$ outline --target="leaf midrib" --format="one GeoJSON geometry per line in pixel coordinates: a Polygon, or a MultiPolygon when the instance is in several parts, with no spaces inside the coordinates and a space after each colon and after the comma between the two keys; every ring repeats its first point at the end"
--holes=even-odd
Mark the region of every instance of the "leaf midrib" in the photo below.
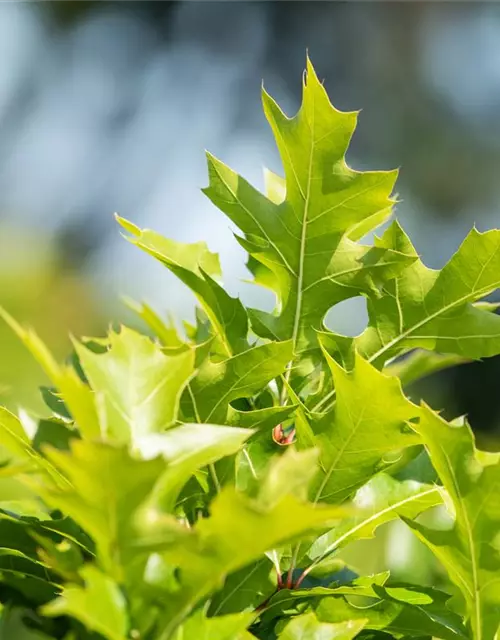
{"type": "Polygon", "coordinates": [[[315,114],[313,100],[312,111],[312,123],[308,123],[311,134],[311,144],[310,149],[306,195],[304,203],[304,209],[302,221],[299,261],[299,269],[297,283],[297,296],[292,335],[293,348],[294,352],[296,344],[300,325],[300,319],[302,307],[303,287],[305,256],[305,251],[307,239],[307,233],[308,215],[310,203],[310,197],[312,177],[312,169],[314,154],[315,143],[314,138],[315,114]]]}
{"type": "Polygon", "coordinates": [[[366,407],[364,406],[359,416],[348,437],[339,450],[334,460],[328,470],[318,490],[313,503],[316,504],[320,499],[324,490],[328,483],[339,461],[344,454],[351,441],[356,434],[363,420],[366,407]]]}
{"type": "Polygon", "coordinates": [[[443,447],[441,442],[439,442],[439,447],[444,458],[450,474],[462,517],[465,528],[471,561],[473,588],[472,594],[474,605],[475,627],[476,636],[474,640],[482,640],[481,607],[481,589],[479,583],[479,577],[477,563],[476,549],[472,529],[470,522],[468,513],[461,493],[459,484],[455,473],[455,469],[446,451],[443,447]]]}
{"type": "Polygon", "coordinates": [[[439,489],[436,487],[432,488],[417,494],[415,494],[390,505],[383,509],[377,511],[354,526],[338,538],[315,560],[313,562],[308,569],[308,573],[330,555],[334,551],[358,531],[386,514],[396,510],[405,505],[434,493],[439,493],[439,489]]]}
{"type": "MultiPolygon", "coordinates": [[[[473,301],[477,298],[481,297],[487,294],[493,289],[497,288],[500,284],[500,280],[495,283],[476,291],[472,291],[468,294],[439,309],[408,329],[404,332],[399,334],[366,360],[371,364],[382,355],[406,338],[410,337],[413,332],[424,326],[429,322],[437,318],[442,314],[462,304],[473,301]]],[[[315,405],[312,409],[313,412],[317,410],[336,395],[336,390],[334,389],[315,405]]],[[[434,336],[434,338],[446,339],[448,336],[434,336]]],[[[463,339],[464,335],[459,337],[463,339]]],[[[424,336],[427,337],[433,337],[433,336],[424,336]]]]}
{"type": "Polygon", "coordinates": [[[444,313],[456,307],[487,294],[493,289],[497,288],[500,284],[500,279],[497,282],[484,287],[478,290],[474,290],[443,307],[434,312],[394,338],[367,359],[370,364],[378,358],[400,342],[411,335],[415,331],[424,326],[444,313]]]}
{"type": "Polygon", "coordinates": [[[225,394],[224,393],[211,410],[204,421],[204,422],[208,422],[214,413],[225,401],[229,399],[230,395],[236,390],[240,391],[245,389],[245,385],[241,386],[241,382],[245,380],[256,369],[262,366],[269,361],[273,359],[273,355],[269,355],[265,360],[259,361],[249,369],[239,378],[232,384],[225,394]]]}

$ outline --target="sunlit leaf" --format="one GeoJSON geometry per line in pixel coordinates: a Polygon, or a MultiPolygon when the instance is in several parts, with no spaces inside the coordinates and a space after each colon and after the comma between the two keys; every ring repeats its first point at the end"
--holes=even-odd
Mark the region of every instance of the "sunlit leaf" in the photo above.
{"type": "Polygon", "coordinates": [[[257,191],[246,180],[208,153],[209,185],[203,192],[245,233],[239,242],[251,255],[257,281],[273,288],[279,304],[279,311],[272,314],[251,310],[252,329],[259,335],[274,340],[292,339],[299,351],[316,342],[314,329],[321,329],[323,318],[331,306],[343,300],[370,291],[405,267],[416,258],[401,251],[383,247],[365,247],[351,240],[346,233],[363,224],[363,234],[390,216],[393,201],[390,197],[398,172],[357,172],[349,168],[345,161],[345,154],[356,125],[357,112],[342,113],[333,107],[309,60],[304,78],[302,107],[294,118],[287,118],[273,99],[263,90],[264,111],[275,137],[285,172],[285,188],[274,176],[268,176],[268,198],[257,191]],[[264,274],[258,274],[255,269],[255,260],[264,266],[264,274]]]}
{"type": "Polygon", "coordinates": [[[448,493],[455,520],[452,529],[438,530],[430,529],[410,520],[406,520],[421,540],[428,545],[447,570],[450,578],[460,590],[465,601],[466,613],[474,638],[486,640],[494,637],[500,622],[500,560],[497,549],[500,530],[500,504],[497,491],[500,486],[500,464],[496,458],[480,460],[474,445],[473,435],[468,425],[459,426],[449,424],[428,408],[424,407],[421,421],[418,427],[435,468],[448,493]]]}
{"type": "Polygon", "coordinates": [[[274,378],[283,373],[293,354],[291,341],[279,343],[271,343],[255,347],[221,362],[206,362],[190,385],[195,404],[194,409],[194,415],[195,421],[225,424],[229,411],[229,403],[236,399],[250,397],[274,378]]]}
{"type": "Polygon", "coordinates": [[[174,508],[176,500],[182,487],[195,472],[202,467],[213,463],[223,457],[236,453],[253,433],[251,430],[232,427],[217,426],[205,424],[186,424],[162,434],[153,434],[137,439],[136,444],[143,457],[149,458],[161,455],[168,463],[167,469],[159,479],[155,491],[153,499],[159,503],[165,511],[170,511],[174,508]]]}
{"type": "MultiPolygon", "coordinates": [[[[472,304],[500,287],[500,231],[494,230],[482,233],[473,228],[455,254],[442,270],[429,269],[418,259],[394,279],[384,284],[383,295],[377,298],[372,297],[368,305],[369,326],[355,342],[361,353],[378,366],[383,365],[389,358],[417,347],[474,359],[500,354],[500,316],[472,304]]],[[[409,239],[396,221],[375,244],[380,247],[418,256],[409,239]]]]}
{"type": "Polygon", "coordinates": [[[354,517],[344,519],[341,524],[319,538],[313,545],[308,554],[314,561],[311,568],[339,549],[357,540],[372,537],[379,526],[401,516],[413,519],[429,508],[442,504],[442,498],[439,488],[435,486],[425,485],[411,480],[400,482],[385,474],[379,474],[358,490],[352,502],[359,510],[354,517]]]}
{"type": "Polygon", "coordinates": [[[148,229],[142,230],[135,225],[117,216],[118,222],[132,235],[126,236],[128,240],[160,261],[194,292],[226,348],[227,356],[247,348],[248,319],[246,311],[238,298],[232,298],[211,276],[220,276],[220,267],[217,254],[211,253],[203,242],[187,244],[168,239],[148,229]]]}
{"type": "Polygon", "coordinates": [[[100,431],[94,396],[89,388],[80,378],[74,368],[66,365],[59,365],[45,345],[33,330],[24,328],[20,325],[4,310],[0,308],[0,316],[5,320],[26,346],[41,366],[51,381],[59,391],[67,407],[83,435],[90,438],[100,436],[100,431]]]}
{"type": "Polygon", "coordinates": [[[163,431],[172,425],[176,419],[180,396],[194,369],[194,355],[191,350],[175,355],[168,356],[163,353],[158,345],[145,336],[141,335],[130,329],[123,327],[119,333],[110,332],[108,350],[104,353],[95,353],[78,342],[75,346],[82,366],[93,389],[102,399],[99,412],[102,432],[108,437],[118,442],[127,442],[139,436],[163,431]]]}
{"type": "MultiPolygon", "coordinates": [[[[281,480],[277,477],[276,468],[281,468],[286,478],[291,471],[278,460],[269,468],[269,475],[275,479],[266,481],[282,491],[270,503],[267,489],[261,497],[252,499],[227,486],[211,503],[210,517],[198,521],[189,532],[165,544],[162,552],[165,558],[180,570],[180,590],[172,593],[166,607],[167,629],[174,628],[197,602],[219,586],[227,575],[251,563],[273,548],[294,540],[303,535],[332,526],[346,511],[340,507],[315,506],[299,499],[287,491],[281,480]]],[[[305,455],[295,459],[296,469],[311,467],[310,455],[305,455]]]]}
{"type": "Polygon", "coordinates": [[[173,637],[173,640],[185,640],[189,638],[204,640],[244,640],[249,636],[243,635],[245,631],[256,616],[252,613],[239,613],[228,615],[213,617],[205,617],[204,613],[200,610],[188,619],[176,632],[173,637]]]}
{"type": "Polygon", "coordinates": [[[165,469],[165,463],[160,457],[145,461],[132,458],[125,447],[95,442],[81,441],[72,441],[70,453],[48,448],[46,453],[49,459],[64,475],[71,483],[68,487],[57,489],[47,488],[41,490],[42,497],[50,505],[68,515],[92,536],[96,544],[101,562],[112,576],[121,578],[123,555],[135,543],[134,526],[134,518],[138,509],[146,500],[158,478],[165,469]]]}
{"type": "Polygon", "coordinates": [[[312,422],[320,453],[319,462],[321,471],[314,487],[314,498],[321,501],[340,502],[354,492],[374,474],[389,466],[396,460],[400,450],[419,443],[420,439],[411,426],[411,421],[418,417],[420,409],[403,396],[399,379],[382,374],[360,356],[356,355],[354,369],[348,373],[332,359],[329,353],[324,353],[332,372],[337,393],[337,399],[334,409],[312,422]]]}
{"type": "Polygon", "coordinates": [[[118,585],[92,565],[88,565],[81,570],[81,575],[85,583],[84,586],[76,585],[69,585],[64,588],[62,594],[56,599],[42,608],[42,613],[47,616],[55,616],[68,615],[74,617],[84,624],[89,630],[97,632],[108,640],[125,640],[128,626],[125,598],[118,585]]]}
{"type": "Polygon", "coordinates": [[[359,634],[365,625],[365,620],[362,619],[337,623],[330,623],[320,622],[312,611],[305,614],[297,616],[287,623],[283,631],[279,635],[280,640],[350,640],[359,634]]]}

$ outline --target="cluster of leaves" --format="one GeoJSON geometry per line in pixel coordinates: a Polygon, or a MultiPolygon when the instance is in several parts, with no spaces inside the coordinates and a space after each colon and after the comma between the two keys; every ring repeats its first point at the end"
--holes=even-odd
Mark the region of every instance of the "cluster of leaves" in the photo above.
{"type": "Polygon", "coordinates": [[[308,60],[300,111],[290,120],[264,91],[264,110],[276,138],[284,168],[284,178],[267,171],[265,196],[213,156],[208,156],[210,182],[204,193],[235,223],[255,282],[272,290],[278,303],[273,313],[248,308],[221,287],[219,260],[202,242],[182,245],[118,217],[128,240],[160,261],[193,291],[200,304],[194,325],[185,323],[182,335],[146,305],[133,306],[154,337],[123,327],[103,338],[75,340],[71,362],[59,366],[38,337],[2,311],[4,318],[42,366],[54,386],[41,390],[52,415],[41,420],[0,410],[0,601],[0,638],[88,640],[274,639],[427,638],[493,640],[500,622],[500,455],[478,451],[465,420],[448,423],[429,407],[412,403],[403,389],[415,379],[451,365],[500,353],[500,319],[482,299],[500,285],[500,231],[472,232],[442,271],[427,268],[396,221],[369,245],[360,240],[391,217],[396,172],[355,172],[344,161],[358,115],[335,110],[308,60]],[[393,582],[388,573],[361,577],[340,562],[338,553],[357,540],[373,537],[380,524],[402,519],[433,552],[449,576],[449,594],[431,587],[393,582]],[[353,339],[326,330],[324,316],[337,303],[360,294],[368,300],[369,326],[353,339]],[[434,507],[449,512],[447,524],[432,530],[419,516],[434,507]],[[419,474],[425,457],[436,473],[430,485],[419,474]]]}

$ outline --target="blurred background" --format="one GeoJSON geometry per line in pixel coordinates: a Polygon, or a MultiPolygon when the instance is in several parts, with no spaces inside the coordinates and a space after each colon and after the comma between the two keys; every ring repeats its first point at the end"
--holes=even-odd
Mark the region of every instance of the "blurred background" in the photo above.
{"type": "MultiPolygon", "coordinates": [[[[176,317],[192,317],[194,299],[164,268],[121,239],[113,212],[182,241],[206,240],[212,250],[220,252],[227,287],[248,302],[269,307],[270,300],[239,281],[247,276],[242,252],[233,240],[230,224],[199,191],[206,184],[205,147],[262,189],[264,166],[280,172],[279,159],[260,106],[260,81],[290,115],[298,108],[306,48],[335,105],[342,110],[363,108],[348,162],[357,169],[400,168],[398,215],[428,266],[442,267],[474,223],[481,231],[500,224],[500,3],[388,3],[308,2],[0,2],[0,303],[19,319],[32,324],[60,358],[69,352],[68,334],[100,334],[111,320],[129,319],[122,295],[149,302],[159,312],[171,311],[176,317]]],[[[425,382],[417,391],[450,416],[467,413],[482,445],[495,447],[500,433],[500,361],[493,359],[454,369],[425,382]]],[[[37,409],[41,372],[7,329],[0,324],[0,403],[37,409]]],[[[367,312],[360,299],[341,305],[329,320],[333,328],[354,335],[363,329],[367,312]]],[[[404,573],[422,571],[429,581],[434,571],[426,561],[409,564],[404,535],[397,529],[398,553],[391,553],[391,562],[404,573]]],[[[379,563],[380,556],[364,554],[364,562],[379,563]]]]}
{"type": "MultiPolygon", "coordinates": [[[[272,301],[240,280],[247,277],[241,248],[233,240],[229,223],[199,191],[206,184],[205,147],[262,188],[264,165],[280,172],[278,156],[260,105],[261,80],[290,115],[298,108],[306,47],[337,108],[363,109],[348,160],[358,169],[402,168],[398,185],[401,202],[397,211],[427,265],[439,268],[450,257],[472,225],[484,230],[500,222],[500,5],[494,3],[200,2],[70,2],[0,3],[0,303],[19,319],[32,323],[61,358],[69,350],[68,334],[102,332],[110,320],[128,319],[122,295],[149,302],[162,313],[169,309],[176,317],[192,317],[194,299],[163,267],[123,241],[111,214],[115,212],[184,242],[205,239],[221,256],[227,287],[250,303],[269,307],[272,301]]],[[[426,382],[419,391],[453,415],[466,412],[486,447],[500,432],[499,363],[496,359],[455,369],[426,382]]],[[[37,407],[41,373],[10,333],[0,324],[0,401],[9,406],[37,407]]],[[[364,302],[358,299],[342,304],[328,320],[333,328],[353,335],[363,329],[367,317],[364,302]]]]}
{"type": "MultiPolygon", "coordinates": [[[[77,335],[103,331],[109,321],[128,318],[122,295],[151,303],[159,312],[171,311],[177,317],[192,317],[193,297],[163,267],[122,240],[112,216],[114,212],[182,241],[206,240],[212,250],[220,251],[227,287],[250,303],[269,307],[271,300],[240,280],[247,277],[242,251],[233,239],[230,224],[199,191],[206,184],[205,147],[262,188],[264,165],[280,172],[279,159],[260,105],[261,80],[290,115],[298,108],[306,47],[337,108],[363,110],[348,160],[356,168],[384,169],[401,166],[398,214],[429,267],[442,267],[473,224],[482,230],[499,224],[500,205],[500,5],[490,3],[196,2],[131,2],[0,3],[0,303],[18,318],[33,324],[60,357],[67,353],[69,331],[77,335]]],[[[499,364],[493,360],[453,370],[423,385],[422,391],[451,414],[466,412],[484,441],[500,433],[499,364]]],[[[37,407],[40,372],[11,334],[0,326],[0,402],[37,407]]],[[[364,302],[358,298],[341,305],[329,319],[332,328],[353,334],[363,329],[367,317],[364,302]]]]}

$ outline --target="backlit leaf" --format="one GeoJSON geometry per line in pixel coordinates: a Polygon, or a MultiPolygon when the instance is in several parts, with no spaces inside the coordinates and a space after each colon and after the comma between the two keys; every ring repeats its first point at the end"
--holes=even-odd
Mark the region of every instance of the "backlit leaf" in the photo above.
{"type": "MultiPolygon", "coordinates": [[[[167,620],[166,629],[174,628],[197,602],[219,586],[227,575],[251,563],[273,548],[294,540],[303,535],[332,526],[346,511],[340,507],[315,506],[299,499],[287,492],[285,486],[276,479],[275,468],[278,464],[288,476],[289,471],[277,460],[268,473],[275,476],[273,484],[281,488],[281,494],[269,504],[267,491],[261,501],[260,497],[252,499],[226,486],[211,504],[210,517],[198,521],[194,527],[178,538],[166,543],[162,550],[163,556],[179,569],[181,589],[170,594],[169,601],[165,603],[167,620]]],[[[296,458],[296,467],[311,466],[310,455],[296,458]]]]}
{"type": "Polygon", "coordinates": [[[227,356],[247,348],[248,319],[246,311],[239,299],[231,297],[211,276],[220,275],[220,267],[217,254],[211,253],[203,242],[187,244],[168,239],[148,229],[142,230],[135,225],[117,216],[118,222],[132,235],[126,236],[128,240],[160,261],[194,292],[225,347],[227,356]]]}
{"type": "Polygon", "coordinates": [[[118,585],[92,565],[88,565],[81,570],[81,575],[85,583],[83,587],[78,585],[67,585],[60,596],[42,608],[42,613],[47,616],[55,616],[68,615],[77,619],[85,625],[89,630],[97,632],[108,640],[125,640],[127,632],[128,624],[125,599],[118,585]]]}
{"type": "Polygon", "coordinates": [[[176,419],[180,396],[194,370],[194,355],[192,351],[186,351],[177,355],[166,356],[158,345],[145,336],[141,335],[130,329],[123,327],[119,333],[111,331],[108,337],[109,345],[106,353],[95,353],[80,343],[76,343],[75,347],[86,375],[94,391],[101,396],[99,416],[103,433],[117,442],[133,441],[136,437],[152,433],[162,432],[173,424],[176,419]]]}
{"type": "Polygon", "coordinates": [[[379,526],[400,516],[413,519],[427,509],[442,504],[442,498],[438,487],[421,484],[411,480],[400,482],[385,474],[379,474],[358,490],[352,502],[359,510],[354,517],[344,519],[341,524],[316,540],[309,552],[309,556],[315,559],[311,568],[341,548],[359,539],[372,537],[379,526]]]}
{"type": "Polygon", "coordinates": [[[71,443],[71,452],[64,452],[49,448],[46,453],[50,461],[61,471],[71,484],[64,488],[56,489],[52,488],[40,489],[42,497],[51,506],[60,510],[69,516],[91,535],[97,546],[99,556],[102,564],[112,576],[120,578],[126,552],[135,542],[134,518],[138,509],[146,500],[158,478],[165,468],[165,462],[159,458],[145,461],[132,458],[126,448],[98,442],[76,440],[71,443]]]}
{"type": "Polygon", "coordinates": [[[213,617],[205,617],[204,612],[200,610],[188,619],[177,631],[172,638],[175,640],[186,640],[189,638],[203,640],[244,640],[248,636],[243,635],[248,626],[250,625],[255,617],[253,613],[242,613],[213,617]]]}
{"type": "Polygon", "coordinates": [[[314,487],[314,498],[321,501],[340,502],[353,493],[373,475],[395,461],[400,450],[419,443],[419,438],[410,425],[410,421],[418,417],[420,409],[404,397],[399,379],[382,374],[356,353],[354,369],[348,373],[334,361],[329,354],[324,353],[332,372],[337,393],[337,401],[333,410],[313,422],[313,428],[320,451],[320,473],[314,487]]]}
{"type": "Polygon", "coordinates": [[[277,297],[279,310],[274,314],[251,310],[252,329],[262,337],[281,340],[292,339],[299,351],[316,344],[315,329],[321,329],[324,316],[331,306],[350,297],[369,292],[387,279],[391,278],[416,258],[401,251],[383,247],[365,247],[351,240],[346,233],[363,224],[363,234],[390,216],[393,201],[390,197],[398,172],[357,172],[349,168],[345,161],[345,154],[356,125],[357,112],[342,113],[333,107],[309,60],[304,78],[302,107],[294,118],[287,118],[273,99],[264,90],[262,95],[265,114],[273,131],[284,167],[286,188],[273,176],[268,177],[268,198],[257,191],[245,180],[208,153],[209,185],[203,192],[245,233],[239,242],[251,255],[257,281],[272,287],[277,297]],[[265,267],[262,275],[255,271],[255,260],[265,267]]]}
{"type": "Polygon", "coordinates": [[[279,343],[271,343],[254,347],[229,359],[217,363],[208,361],[203,365],[195,379],[191,382],[190,387],[195,400],[194,417],[196,421],[224,424],[228,415],[230,402],[237,399],[250,397],[274,378],[283,373],[293,354],[291,341],[279,343]]]}
{"type": "MultiPolygon", "coordinates": [[[[361,353],[377,366],[382,366],[389,358],[417,347],[474,359],[500,354],[500,316],[473,304],[500,286],[500,230],[494,230],[482,233],[473,228],[455,254],[442,270],[429,269],[418,259],[391,281],[384,284],[382,297],[373,297],[368,304],[369,326],[355,342],[361,353]]],[[[396,221],[377,242],[377,246],[412,254],[417,258],[417,254],[409,239],[396,221]]]]}
{"type": "Polygon", "coordinates": [[[481,460],[475,448],[473,435],[468,425],[459,426],[449,424],[428,408],[424,407],[421,421],[418,427],[432,462],[442,482],[448,493],[455,520],[452,529],[433,530],[411,521],[406,520],[421,540],[427,544],[446,569],[451,579],[461,591],[466,605],[466,613],[474,638],[488,640],[494,637],[500,622],[500,560],[497,548],[500,529],[500,506],[498,490],[500,486],[500,464],[496,458],[481,460]]]}
{"type": "Polygon", "coordinates": [[[168,462],[167,469],[159,479],[155,491],[153,499],[162,506],[164,510],[171,511],[182,487],[195,472],[202,467],[213,463],[223,457],[236,453],[253,433],[251,430],[233,427],[217,426],[206,424],[185,424],[161,434],[153,434],[137,439],[136,444],[143,457],[150,458],[160,455],[168,462]]]}
{"type": "Polygon", "coordinates": [[[74,368],[66,365],[59,365],[45,345],[33,330],[24,328],[20,325],[4,310],[0,308],[0,316],[6,321],[39,363],[51,381],[59,391],[65,404],[76,422],[83,436],[92,438],[100,436],[100,430],[94,396],[89,388],[80,378],[74,368]]]}
{"type": "Polygon", "coordinates": [[[337,623],[330,623],[320,622],[312,611],[294,618],[286,625],[284,629],[279,635],[280,640],[350,640],[356,636],[363,628],[366,622],[362,619],[337,623]]]}

